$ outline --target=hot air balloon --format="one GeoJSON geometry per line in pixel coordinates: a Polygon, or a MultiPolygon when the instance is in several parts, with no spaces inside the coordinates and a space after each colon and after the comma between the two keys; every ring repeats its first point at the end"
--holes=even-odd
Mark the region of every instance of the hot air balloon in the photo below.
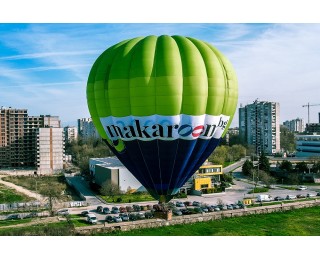
{"type": "Polygon", "coordinates": [[[101,136],[116,156],[150,193],[156,199],[161,203],[170,201],[179,190],[204,162],[217,146],[220,140],[225,134],[232,120],[237,105],[238,95],[237,77],[231,64],[215,47],[203,41],[189,37],[161,35],[155,36],[139,37],[123,41],[105,50],[94,63],[89,74],[87,85],[87,103],[93,122],[101,136]]]}

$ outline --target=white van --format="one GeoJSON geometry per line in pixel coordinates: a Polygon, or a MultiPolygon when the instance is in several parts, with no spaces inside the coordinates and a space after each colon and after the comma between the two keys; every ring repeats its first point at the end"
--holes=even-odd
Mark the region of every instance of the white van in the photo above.
{"type": "Polygon", "coordinates": [[[255,201],[260,202],[267,201],[271,201],[271,199],[269,195],[258,195],[257,198],[257,200],[255,201]]]}
{"type": "Polygon", "coordinates": [[[87,215],[87,222],[91,224],[97,224],[97,218],[95,214],[90,213],[90,214],[87,215]]]}

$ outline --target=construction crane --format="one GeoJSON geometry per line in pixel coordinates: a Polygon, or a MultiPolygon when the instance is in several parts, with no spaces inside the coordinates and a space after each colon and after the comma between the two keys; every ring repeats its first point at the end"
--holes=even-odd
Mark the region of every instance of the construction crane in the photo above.
{"type": "Polygon", "coordinates": [[[310,106],[319,106],[320,104],[309,104],[309,101],[308,104],[304,105],[301,106],[304,107],[308,107],[308,124],[310,124],[310,106]]]}

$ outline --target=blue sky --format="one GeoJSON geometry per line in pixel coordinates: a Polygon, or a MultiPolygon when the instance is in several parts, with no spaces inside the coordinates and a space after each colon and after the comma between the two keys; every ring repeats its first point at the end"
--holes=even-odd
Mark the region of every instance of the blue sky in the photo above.
{"type": "MultiPolygon", "coordinates": [[[[320,57],[319,53],[320,39],[320,24],[313,24],[293,23],[285,24],[263,23],[259,24],[249,23],[115,23],[30,23],[26,24],[16,23],[0,23],[0,106],[20,108],[27,108],[30,115],[50,114],[59,115],[64,125],[75,125],[76,119],[90,116],[87,108],[86,97],[86,82],[91,67],[96,58],[107,48],[120,41],[138,36],[157,35],[165,34],[191,36],[211,43],[227,56],[232,63],[237,73],[239,84],[239,99],[238,106],[252,103],[255,99],[279,102],[281,122],[299,117],[307,120],[307,109],[301,106],[305,104],[320,104],[319,92],[320,84],[320,57]]],[[[318,114],[320,106],[310,107],[310,122],[318,122],[318,114]]],[[[238,122],[237,112],[232,126],[237,126],[238,122]]]]}

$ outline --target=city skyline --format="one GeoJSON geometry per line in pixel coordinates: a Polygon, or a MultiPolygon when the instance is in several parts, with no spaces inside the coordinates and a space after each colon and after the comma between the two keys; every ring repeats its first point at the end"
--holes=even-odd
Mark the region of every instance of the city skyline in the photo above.
{"type": "MultiPolygon", "coordinates": [[[[308,104],[320,104],[317,93],[320,76],[317,69],[320,58],[315,52],[320,44],[320,24],[279,24],[227,23],[223,24],[207,23],[181,23],[177,24],[159,23],[87,24],[76,24],[72,23],[62,24],[21,24],[0,24],[0,89],[1,93],[0,106],[28,109],[28,114],[33,115],[47,114],[59,116],[63,125],[76,125],[76,119],[90,117],[87,106],[86,97],[86,82],[91,66],[96,59],[104,50],[122,40],[141,36],[166,34],[171,35],[183,35],[197,38],[209,42],[219,49],[232,63],[236,71],[239,83],[239,100],[232,127],[238,126],[238,107],[250,104],[255,100],[275,102],[280,102],[280,123],[297,118],[302,118],[307,122],[307,108],[301,106],[308,104]]],[[[312,106],[310,110],[310,123],[318,123],[318,114],[320,107],[312,106]]]]}

